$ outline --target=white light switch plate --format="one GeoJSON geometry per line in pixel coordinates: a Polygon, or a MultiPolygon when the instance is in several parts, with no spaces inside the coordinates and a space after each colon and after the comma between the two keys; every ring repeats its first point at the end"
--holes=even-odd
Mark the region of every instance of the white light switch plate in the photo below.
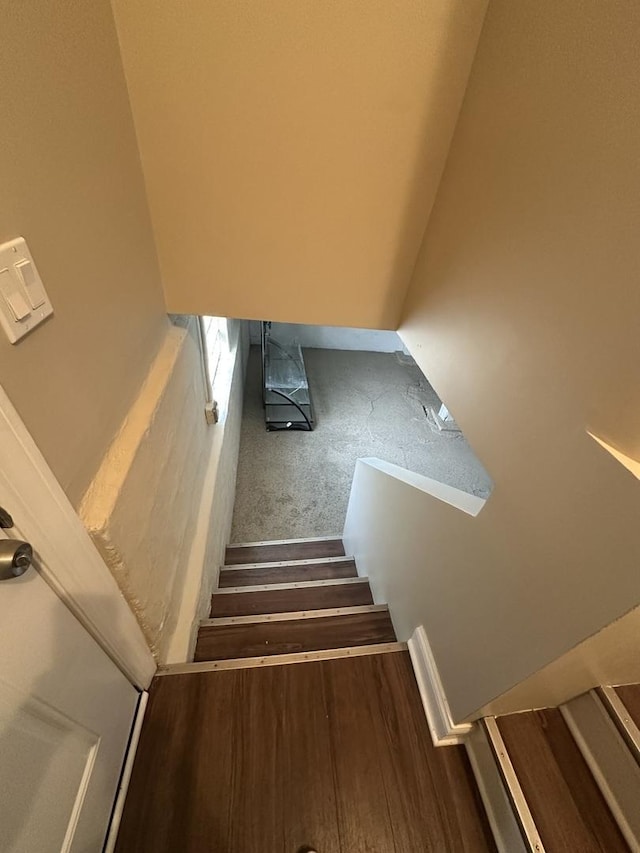
{"type": "Polygon", "coordinates": [[[0,324],[6,333],[11,343],[15,343],[53,313],[53,307],[47,295],[28,247],[24,238],[20,237],[0,245],[0,324]]]}

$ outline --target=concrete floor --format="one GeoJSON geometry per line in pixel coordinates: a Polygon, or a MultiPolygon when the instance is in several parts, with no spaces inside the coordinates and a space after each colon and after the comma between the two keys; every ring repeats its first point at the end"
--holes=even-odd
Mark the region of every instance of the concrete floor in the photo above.
{"type": "Polygon", "coordinates": [[[304,354],[316,418],[314,432],[266,432],[261,397],[260,351],[252,347],[248,366],[232,536],[232,542],[239,542],[332,535],[342,533],[356,460],[360,457],[374,456],[483,497],[491,492],[491,479],[461,434],[433,432],[428,423],[422,406],[439,408],[440,401],[414,362],[402,354],[306,349],[304,354]]]}

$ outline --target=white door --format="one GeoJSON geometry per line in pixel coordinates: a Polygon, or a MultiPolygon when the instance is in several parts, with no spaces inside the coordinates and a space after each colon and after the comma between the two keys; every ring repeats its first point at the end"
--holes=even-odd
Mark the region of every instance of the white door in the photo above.
{"type": "Polygon", "coordinates": [[[136,618],[63,491],[5,393],[0,386],[0,505],[11,514],[15,527],[0,530],[0,539],[26,540],[33,545],[36,565],[20,578],[0,580],[0,853],[43,853],[63,851],[101,853],[140,692],[148,686],[157,668],[136,618]]]}
{"type": "MultiPolygon", "coordinates": [[[[63,851],[101,853],[137,704],[139,693],[94,640],[33,566],[22,577],[0,581],[0,852],[5,853],[43,853],[63,851]]],[[[0,531],[3,538],[23,539],[16,517],[14,529],[0,531]]]]}

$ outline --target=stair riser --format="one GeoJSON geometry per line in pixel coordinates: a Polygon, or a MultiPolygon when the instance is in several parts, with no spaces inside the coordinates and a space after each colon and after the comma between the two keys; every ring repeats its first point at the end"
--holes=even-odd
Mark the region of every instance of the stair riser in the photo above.
{"type": "Polygon", "coordinates": [[[357,577],[357,572],[354,560],[335,563],[312,563],[296,566],[289,566],[285,564],[277,567],[242,569],[223,569],[219,576],[219,587],[222,588],[277,583],[357,577]]]}
{"type": "Polygon", "coordinates": [[[258,592],[238,592],[212,595],[211,618],[276,613],[304,610],[312,610],[370,604],[374,603],[368,583],[348,583],[350,584],[316,586],[269,590],[262,590],[258,592]]]}
{"type": "Polygon", "coordinates": [[[384,654],[407,652],[407,644],[400,642],[362,646],[283,655],[263,656],[264,657],[165,665],[159,667],[155,677],[160,677],[183,674],[194,675],[203,672],[256,668],[275,666],[312,663],[320,661],[384,654]]]}
{"type": "Polygon", "coordinates": [[[209,626],[200,629],[195,657],[196,661],[212,660],[292,653],[397,641],[388,612],[375,612],[341,616],[225,626],[209,626]]]}
{"type": "Polygon", "coordinates": [[[322,559],[328,557],[340,557],[345,556],[344,546],[341,539],[321,540],[303,541],[280,544],[265,543],[265,544],[241,546],[229,546],[226,550],[225,565],[231,566],[240,564],[285,561],[308,559],[322,559]]]}

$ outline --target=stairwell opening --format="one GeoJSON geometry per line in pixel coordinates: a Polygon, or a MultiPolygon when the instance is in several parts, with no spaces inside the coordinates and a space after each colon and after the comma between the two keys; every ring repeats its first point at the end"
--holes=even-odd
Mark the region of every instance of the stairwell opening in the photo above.
{"type": "Polygon", "coordinates": [[[314,420],[312,430],[266,430],[262,382],[261,323],[249,322],[251,347],[246,378],[235,506],[231,541],[254,541],[334,535],[342,532],[356,460],[363,457],[376,457],[486,499],[492,489],[492,481],[454,419],[395,332],[282,323],[272,323],[271,334],[284,346],[300,345],[308,381],[314,420]]]}

